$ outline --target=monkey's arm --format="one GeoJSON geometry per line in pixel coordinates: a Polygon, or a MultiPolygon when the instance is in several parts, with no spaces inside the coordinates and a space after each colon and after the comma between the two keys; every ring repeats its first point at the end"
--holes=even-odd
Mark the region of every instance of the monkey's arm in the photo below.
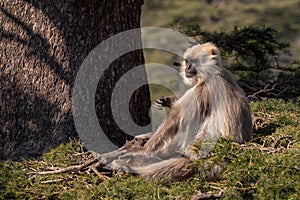
{"type": "Polygon", "coordinates": [[[163,96],[158,99],[157,98],[153,104],[153,107],[158,108],[156,109],[162,110],[163,107],[167,107],[172,108],[174,103],[179,99],[174,95],[172,96],[163,96]]]}
{"type": "MultiPolygon", "coordinates": [[[[172,139],[177,133],[180,121],[180,109],[175,106],[173,106],[175,107],[171,110],[163,124],[159,127],[157,131],[147,140],[145,144],[141,146],[137,145],[128,145],[125,147],[128,152],[144,153],[148,153],[156,151],[168,146],[172,139]]],[[[141,139],[139,137],[135,139],[137,140],[141,139]]]]}

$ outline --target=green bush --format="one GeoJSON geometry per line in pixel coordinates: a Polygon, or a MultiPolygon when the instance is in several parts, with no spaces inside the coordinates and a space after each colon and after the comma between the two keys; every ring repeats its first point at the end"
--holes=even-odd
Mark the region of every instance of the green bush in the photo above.
{"type": "Polygon", "coordinates": [[[206,42],[212,42],[218,46],[221,50],[221,52],[227,63],[232,70],[252,71],[258,73],[269,68],[279,68],[277,56],[284,51],[290,46],[289,44],[278,40],[276,35],[277,31],[269,27],[262,27],[248,26],[240,28],[236,26],[231,32],[209,32],[201,29],[201,27],[199,24],[191,23],[190,24],[180,25],[176,27],[179,31],[189,36],[193,37],[201,43],[206,42]]]}

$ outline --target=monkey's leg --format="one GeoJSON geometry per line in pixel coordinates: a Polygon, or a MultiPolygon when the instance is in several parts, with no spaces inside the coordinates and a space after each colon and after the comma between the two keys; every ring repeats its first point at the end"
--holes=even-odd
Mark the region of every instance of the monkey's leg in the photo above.
{"type": "Polygon", "coordinates": [[[210,181],[218,180],[223,170],[225,169],[226,163],[221,163],[213,165],[205,161],[203,161],[202,165],[197,164],[197,162],[187,158],[180,157],[178,158],[174,158],[156,163],[155,164],[151,164],[145,167],[133,168],[134,172],[142,177],[147,180],[163,179],[170,180],[180,180],[188,178],[196,174],[204,177],[210,181]]]}
{"type": "Polygon", "coordinates": [[[162,110],[163,107],[167,107],[172,108],[173,104],[179,99],[174,95],[172,96],[163,96],[156,100],[155,101],[153,104],[153,107],[158,108],[156,109],[162,110]]]}

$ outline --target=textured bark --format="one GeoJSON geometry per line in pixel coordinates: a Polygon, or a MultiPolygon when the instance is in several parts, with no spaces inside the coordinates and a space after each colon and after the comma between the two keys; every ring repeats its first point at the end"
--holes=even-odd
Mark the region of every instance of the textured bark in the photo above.
{"type": "MultiPolygon", "coordinates": [[[[143,0],[41,0],[0,0],[0,62],[1,66],[0,71],[0,160],[25,158],[38,156],[42,153],[63,142],[67,142],[70,137],[77,137],[71,110],[71,101],[72,89],[77,72],[81,64],[90,51],[102,41],[117,33],[140,26],[140,17],[143,0]]],[[[114,85],[124,73],[133,67],[144,63],[142,50],[136,50],[123,56],[113,63],[101,79],[96,97],[96,105],[99,121],[108,137],[116,144],[120,146],[132,137],[125,134],[115,124],[110,111],[110,96],[105,94],[110,94],[114,85]],[[102,86],[101,82],[106,84],[102,86]]],[[[149,124],[148,110],[150,104],[148,87],[146,86],[136,92],[130,107],[133,119],[139,124],[149,124]]]]}

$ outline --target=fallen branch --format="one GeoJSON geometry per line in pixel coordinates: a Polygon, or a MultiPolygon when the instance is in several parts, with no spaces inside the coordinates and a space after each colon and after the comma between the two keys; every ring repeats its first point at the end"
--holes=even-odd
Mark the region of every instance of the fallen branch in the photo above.
{"type": "Polygon", "coordinates": [[[95,163],[99,161],[95,158],[94,158],[90,160],[89,160],[81,165],[77,165],[71,166],[64,168],[60,168],[56,170],[52,171],[39,171],[33,172],[33,173],[41,175],[52,174],[56,174],[69,172],[74,171],[79,171],[89,166],[91,166],[95,163]]]}
{"type": "Polygon", "coordinates": [[[266,84],[265,87],[257,92],[256,92],[252,95],[249,96],[251,97],[256,97],[260,94],[262,93],[266,93],[271,91],[274,90],[277,84],[276,82],[272,87],[268,89],[269,85],[270,84],[266,84]]]}
{"type": "Polygon", "coordinates": [[[283,95],[288,89],[286,88],[281,91],[278,89],[275,88],[281,83],[276,83],[272,85],[268,84],[259,83],[258,81],[253,81],[239,80],[239,84],[245,92],[249,100],[262,100],[260,99],[264,97],[268,98],[272,97],[273,98],[279,98],[283,96],[283,95]]]}

